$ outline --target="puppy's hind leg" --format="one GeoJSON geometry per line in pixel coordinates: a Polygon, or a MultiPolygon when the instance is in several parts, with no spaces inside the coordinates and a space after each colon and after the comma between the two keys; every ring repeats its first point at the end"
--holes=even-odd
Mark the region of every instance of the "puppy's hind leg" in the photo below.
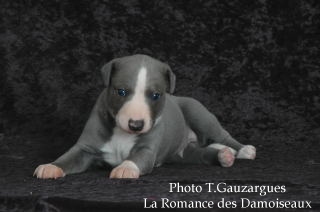
{"type": "Polygon", "coordinates": [[[177,101],[184,115],[186,121],[189,127],[194,131],[197,136],[198,140],[200,146],[207,146],[213,143],[219,143],[232,148],[237,151],[241,149],[243,145],[231,137],[231,136],[220,124],[216,117],[205,108],[201,103],[196,100],[192,98],[184,97],[177,97],[177,101]]]}
{"type": "Polygon", "coordinates": [[[256,155],[256,148],[254,146],[250,145],[245,145],[245,146],[241,148],[238,152],[236,156],[236,158],[241,159],[253,159],[251,160],[255,159],[256,155]]]}
{"type": "Polygon", "coordinates": [[[235,157],[234,155],[234,151],[232,148],[224,146],[223,148],[216,148],[215,146],[201,147],[200,147],[198,143],[194,141],[189,143],[184,150],[181,151],[179,155],[178,155],[172,160],[175,162],[185,163],[190,164],[195,164],[216,165],[220,165],[224,167],[230,167],[233,165],[235,157]]]}
{"type": "Polygon", "coordinates": [[[194,131],[197,136],[199,144],[202,147],[207,146],[213,143],[216,144],[220,144],[229,147],[237,152],[236,157],[240,159],[254,159],[256,154],[256,150],[253,146],[249,145],[244,145],[240,143],[231,136],[220,124],[216,117],[205,108],[201,103],[196,100],[192,98],[184,97],[176,97],[176,101],[177,101],[184,115],[186,121],[189,127],[194,131]]]}
{"type": "Polygon", "coordinates": [[[207,148],[211,148],[215,149],[219,151],[218,154],[218,161],[219,161],[221,166],[225,167],[229,167],[233,165],[235,159],[236,151],[230,147],[228,147],[224,145],[216,143],[212,143],[214,144],[210,144],[207,148]]]}

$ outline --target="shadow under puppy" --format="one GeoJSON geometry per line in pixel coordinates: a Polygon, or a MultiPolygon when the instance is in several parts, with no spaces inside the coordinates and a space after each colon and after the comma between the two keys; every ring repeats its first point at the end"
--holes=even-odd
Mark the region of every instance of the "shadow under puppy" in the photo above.
{"type": "Polygon", "coordinates": [[[154,167],[159,166],[165,162],[170,162],[200,164],[219,164],[224,167],[232,166],[235,158],[254,159],[256,155],[256,148],[250,145],[243,145],[230,136],[228,132],[222,128],[216,117],[212,114],[200,103],[194,99],[186,97],[178,97],[172,95],[175,85],[175,76],[168,65],[146,55],[133,55],[112,60],[102,68],[103,79],[106,87],[100,95],[95,105],[80,137],[73,147],[52,163],[38,166],[33,174],[42,179],[63,177],[67,174],[83,172],[96,160],[101,160],[108,163],[114,167],[109,178],[137,178],[152,171],[154,167]]]}

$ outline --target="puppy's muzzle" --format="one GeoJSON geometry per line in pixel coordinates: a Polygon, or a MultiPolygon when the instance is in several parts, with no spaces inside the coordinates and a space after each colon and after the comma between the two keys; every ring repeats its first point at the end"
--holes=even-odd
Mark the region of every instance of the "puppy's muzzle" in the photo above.
{"type": "Polygon", "coordinates": [[[138,132],[142,130],[144,126],[144,120],[134,120],[130,119],[128,123],[128,126],[131,131],[133,131],[138,132]]]}

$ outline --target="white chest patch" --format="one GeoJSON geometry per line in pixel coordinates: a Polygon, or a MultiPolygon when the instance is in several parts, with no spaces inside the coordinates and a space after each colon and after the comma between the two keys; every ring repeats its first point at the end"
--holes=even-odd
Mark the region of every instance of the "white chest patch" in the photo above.
{"type": "Polygon", "coordinates": [[[117,127],[113,129],[113,133],[114,133],[110,139],[101,149],[103,153],[103,159],[108,163],[113,166],[116,166],[122,163],[128,156],[131,150],[135,143],[136,137],[136,135],[127,133],[117,127]]]}

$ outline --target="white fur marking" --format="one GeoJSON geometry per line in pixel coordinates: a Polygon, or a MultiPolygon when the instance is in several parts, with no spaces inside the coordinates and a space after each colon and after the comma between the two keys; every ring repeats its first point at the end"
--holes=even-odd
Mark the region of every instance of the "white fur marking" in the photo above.
{"type": "Polygon", "coordinates": [[[197,136],[194,131],[189,128],[188,131],[188,137],[187,140],[188,138],[188,143],[197,141],[197,136]]]}
{"type": "Polygon", "coordinates": [[[246,145],[240,149],[236,157],[236,158],[241,159],[255,159],[256,155],[256,148],[254,146],[250,145],[246,145]]]}
{"type": "Polygon", "coordinates": [[[144,93],[146,85],[146,79],[147,71],[145,67],[142,67],[139,71],[137,79],[137,81],[135,89],[135,96],[138,96],[143,98],[144,100],[144,93]]]}
{"type": "Polygon", "coordinates": [[[37,178],[45,179],[52,178],[54,178],[55,179],[59,177],[64,177],[65,175],[65,174],[62,169],[52,164],[42,164],[44,165],[39,165],[36,169],[33,175],[35,176],[36,174],[37,178]]]}
{"type": "Polygon", "coordinates": [[[113,166],[116,166],[122,163],[128,156],[131,150],[135,143],[136,137],[136,135],[127,133],[120,129],[120,128],[116,127],[115,129],[114,127],[113,133],[114,133],[111,138],[101,149],[101,150],[104,154],[103,155],[104,160],[108,163],[113,166]]]}
{"type": "Polygon", "coordinates": [[[132,161],[128,160],[125,160],[118,166],[111,171],[110,178],[138,178],[140,174],[140,171],[136,164],[132,161]]]}
{"type": "Polygon", "coordinates": [[[129,131],[128,126],[128,122],[130,119],[135,120],[144,120],[145,124],[143,130],[139,133],[143,133],[148,131],[151,127],[151,120],[150,109],[145,99],[146,81],[147,71],[145,67],[142,67],[139,71],[136,84],[134,91],[134,94],[131,100],[125,103],[121,109],[120,109],[116,119],[117,119],[118,124],[125,130],[129,131]]]}
{"type": "Polygon", "coordinates": [[[187,127],[186,132],[187,136],[185,144],[183,146],[182,145],[180,149],[182,150],[178,151],[178,155],[182,158],[183,158],[183,154],[185,149],[189,144],[189,143],[193,142],[197,142],[197,136],[191,128],[187,127]]]}
{"type": "Polygon", "coordinates": [[[216,149],[220,150],[227,147],[229,148],[233,155],[236,155],[237,151],[234,149],[225,145],[217,143],[212,143],[214,144],[211,144],[207,147],[216,149]]]}
{"type": "Polygon", "coordinates": [[[129,160],[125,160],[119,167],[122,167],[137,170],[135,171],[140,172],[139,168],[137,166],[134,162],[129,160]]]}
{"type": "Polygon", "coordinates": [[[163,116],[158,116],[160,117],[157,117],[154,123],[154,127],[155,126],[161,121],[162,117],[163,116]]]}
{"type": "Polygon", "coordinates": [[[222,167],[229,167],[233,165],[234,161],[235,158],[233,152],[232,154],[231,148],[227,147],[224,148],[220,150],[219,149],[218,155],[218,159],[222,167]]]}

